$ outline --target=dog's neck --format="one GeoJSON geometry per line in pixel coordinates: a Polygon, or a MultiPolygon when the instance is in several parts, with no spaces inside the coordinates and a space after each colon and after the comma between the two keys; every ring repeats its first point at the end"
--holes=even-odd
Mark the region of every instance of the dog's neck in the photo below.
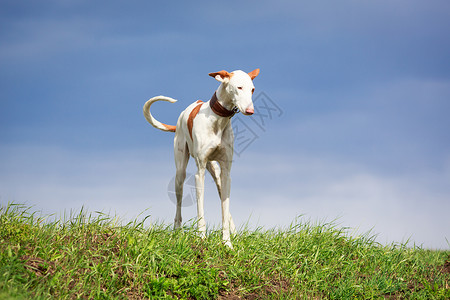
{"type": "Polygon", "coordinates": [[[212,97],[210,101],[210,106],[214,113],[219,116],[224,117],[230,118],[234,116],[234,115],[237,111],[236,107],[233,105],[232,101],[229,96],[224,89],[222,85],[217,89],[217,90],[212,97]]]}
{"type": "Polygon", "coordinates": [[[233,117],[236,112],[237,112],[235,107],[231,110],[228,109],[223,106],[218,99],[216,93],[214,93],[209,103],[210,105],[210,107],[215,114],[221,117],[229,118],[233,117]]]}

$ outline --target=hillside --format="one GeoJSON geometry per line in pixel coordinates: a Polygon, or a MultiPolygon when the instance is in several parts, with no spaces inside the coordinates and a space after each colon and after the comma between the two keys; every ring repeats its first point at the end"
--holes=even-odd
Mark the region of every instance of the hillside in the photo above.
{"type": "Polygon", "coordinates": [[[102,299],[263,299],[267,298],[284,299],[346,299],[353,298],[362,299],[377,298],[400,299],[450,299],[450,251],[432,251],[400,244],[385,246],[376,243],[371,235],[352,237],[334,224],[315,224],[298,220],[287,229],[257,230],[242,229],[232,239],[235,250],[230,250],[221,244],[220,230],[210,230],[207,238],[203,240],[197,237],[194,224],[189,224],[178,231],[173,231],[170,226],[159,224],[144,227],[144,221],[137,221],[123,225],[116,220],[100,213],[90,214],[83,212],[54,221],[49,221],[21,205],[9,204],[1,207],[0,222],[0,299],[34,299],[56,298],[61,299],[89,298],[102,299]]]}

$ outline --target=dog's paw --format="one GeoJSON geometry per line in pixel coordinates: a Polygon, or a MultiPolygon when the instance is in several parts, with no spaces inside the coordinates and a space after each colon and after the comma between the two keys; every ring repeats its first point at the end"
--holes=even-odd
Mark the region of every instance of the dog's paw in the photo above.
{"type": "Polygon", "coordinates": [[[233,250],[234,249],[230,241],[226,241],[225,243],[225,247],[226,245],[229,249],[233,250]]]}

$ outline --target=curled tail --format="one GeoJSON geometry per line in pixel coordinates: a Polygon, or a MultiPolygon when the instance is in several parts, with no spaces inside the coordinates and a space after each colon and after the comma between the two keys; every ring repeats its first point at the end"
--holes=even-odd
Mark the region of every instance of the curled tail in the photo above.
{"type": "Polygon", "coordinates": [[[172,103],[178,101],[174,99],[169,97],[161,96],[157,96],[150,99],[144,104],[143,111],[145,117],[148,122],[154,127],[163,131],[167,131],[174,132],[176,131],[176,126],[170,125],[165,124],[158,121],[151,115],[150,111],[150,107],[154,102],[159,101],[166,101],[172,103]]]}

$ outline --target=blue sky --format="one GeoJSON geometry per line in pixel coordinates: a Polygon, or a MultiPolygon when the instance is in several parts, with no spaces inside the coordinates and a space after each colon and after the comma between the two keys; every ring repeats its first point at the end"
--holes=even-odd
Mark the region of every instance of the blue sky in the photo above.
{"type": "MultiPolygon", "coordinates": [[[[233,165],[231,210],[238,225],[274,227],[288,225],[300,214],[304,220],[337,220],[340,226],[351,227],[350,233],[356,235],[372,229],[381,243],[407,241],[431,248],[449,248],[450,230],[450,117],[450,35],[450,3],[446,1],[276,1],[179,2],[131,1],[0,1],[0,203],[12,201],[29,204],[46,213],[59,213],[84,206],[92,211],[100,210],[132,219],[146,208],[152,219],[171,223],[176,210],[167,193],[174,170],[172,147],[173,134],[157,131],[146,122],[142,114],[142,105],[151,97],[162,94],[180,100],[175,104],[155,104],[154,115],[163,122],[175,124],[178,114],[189,104],[197,99],[208,100],[219,84],[208,76],[209,72],[240,69],[247,71],[260,68],[261,72],[255,81],[255,103],[258,116],[246,117],[239,115],[233,120],[247,132],[241,141],[252,141],[242,145],[233,165]],[[269,115],[264,103],[276,111],[269,115]]],[[[212,182],[208,178],[206,194],[206,219],[212,227],[220,222],[220,204],[212,182]]],[[[195,206],[184,207],[183,221],[195,218],[195,206]]],[[[192,174],[195,170],[192,162],[188,169],[192,174]]]]}

